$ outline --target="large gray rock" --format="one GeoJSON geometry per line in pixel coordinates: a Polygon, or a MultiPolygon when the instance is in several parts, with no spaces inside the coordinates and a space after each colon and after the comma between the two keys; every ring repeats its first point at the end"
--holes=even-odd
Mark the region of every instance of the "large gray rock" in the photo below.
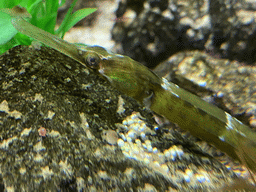
{"type": "Polygon", "coordinates": [[[158,127],[153,119],[152,114],[134,100],[120,93],[110,86],[108,82],[97,74],[69,58],[49,48],[36,49],[29,47],[15,47],[0,57],[0,179],[1,190],[10,191],[135,191],[139,190],[158,191],[172,190],[185,191],[215,191],[227,184],[231,183],[236,176],[233,172],[228,170],[220,163],[187,138],[187,134],[182,134],[175,129],[158,127]]]}
{"type": "Polygon", "coordinates": [[[255,1],[250,0],[246,1],[242,0],[233,1],[225,0],[218,0],[214,1],[206,0],[139,0],[123,0],[119,2],[119,7],[116,12],[117,20],[112,32],[113,38],[121,47],[123,53],[144,64],[150,67],[156,66],[158,62],[166,59],[174,53],[185,50],[204,50],[213,55],[246,62],[250,63],[254,63],[256,59],[255,55],[256,51],[255,45],[256,41],[256,5],[255,1]]]}

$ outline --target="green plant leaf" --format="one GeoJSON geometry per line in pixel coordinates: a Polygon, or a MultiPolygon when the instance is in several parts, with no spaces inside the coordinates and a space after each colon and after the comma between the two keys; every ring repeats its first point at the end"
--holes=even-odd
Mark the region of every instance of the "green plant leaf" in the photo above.
{"type": "Polygon", "coordinates": [[[1,31],[0,36],[0,45],[7,43],[8,41],[14,37],[17,33],[17,31],[13,26],[11,22],[11,16],[5,13],[1,12],[0,13],[0,27],[1,31]]]}
{"type": "Polygon", "coordinates": [[[66,24],[67,24],[68,21],[70,16],[71,16],[73,9],[75,5],[78,0],[74,0],[70,6],[70,9],[69,7],[68,11],[65,16],[60,26],[55,32],[55,34],[62,38],[63,38],[63,37],[65,33],[63,29],[64,29],[66,24]]]}
{"type": "Polygon", "coordinates": [[[64,34],[65,33],[70,29],[77,23],[84,18],[90,14],[96,11],[98,9],[94,8],[83,8],[85,9],[81,9],[70,15],[69,19],[67,23],[63,29],[64,34]]]}
{"type": "Polygon", "coordinates": [[[16,43],[19,45],[31,45],[32,40],[33,42],[32,38],[29,37],[19,32],[15,35],[15,37],[14,38],[16,43]]]}
{"type": "Polygon", "coordinates": [[[43,1],[41,0],[23,0],[18,4],[21,6],[26,8],[29,13],[31,13],[31,11],[36,9],[37,5],[43,1]]]}
{"type": "Polygon", "coordinates": [[[22,0],[1,0],[0,3],[0,8],[10,8],[14,7],[14,6],[19,4],[21,1],[22,0]]]}
{"type": "Polygon", "coordinates": [[[12,48],[17,45],[19,45],[16,41],[15,37],[14,39],[13,37],[11,40],[6,43],[2,45],[0,45],[0,55],[4,53],[4,51],[5,53],[7,49],[8,50],[12,48]]]}
{"type": "Polygon", "coordinates": [[[38,4],[34,5],[34,7],[31,11],[32,18],[30,22],[32,24],[42,29],[51,33],[54,33],[54,29],[56,24],[57,12],[59,6],[59,2],[55,0],[54,2],[51,0],[46,0],[43,2],[39,2],[38,4]]]}
{"type": "Polygon", "coordinates": [[[66,0],[4,0],[0,0],[0,54],[13,47],[19,45],[30,45],[33,40],[27,36],[22,34],[16,30],[13,26],[11,22],[11,18],[20,17],[27,19],[29,18],[29,23],[38,27],[53,34],[56,34],[63,38],[64,34],[71,28],[79,21],[88,15],[97,10],[95,9],[85,9],[79,10],[72,14],[73,9],[75,5],[78,0],[73,0],[73,1],[61,25],[57,31],[54,30],[56,23],[58,8],[64,4],[66,0]]]}

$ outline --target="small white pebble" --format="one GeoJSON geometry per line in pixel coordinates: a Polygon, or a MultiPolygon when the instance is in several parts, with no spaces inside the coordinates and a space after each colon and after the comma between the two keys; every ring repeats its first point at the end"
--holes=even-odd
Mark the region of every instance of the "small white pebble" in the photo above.
{"type": "Polygon", "coordinates": [[[185,173],[184,177],[185,181],[189,183],[191,181],[189,175],[186,175],[185,173]]]}
{"type": "Polygon", "coordinates": [[[169,169],[167,165],[166,164],[162,164],[161,167],[166,173],[170,170],[169,169]]]}
{"type": "Polygon", "coordinates": [[[222,98],[224,95],[224,93],[220,91],[218,92],[217,93],[217,97],[222,98]]]}
{"type": "Polygon", "coordinates": [[[168,157],[171,155],[170,151],[169,150],[165,150],[164,153],[165,156],[168,157]]]}
{"type": "Polygon", "coordinates": [[[156,155],[160,158],[158,159],[163,159],[164,158],[164,154],[163,153],[159,153],[156,155]]]}
{"type": "Polygon", "coordinates": [[[23,167],[19,169],[20,174],[23,175],[26,173],[26,168],[23,167]]]}
{"type": "Polygon", "coordinates": [[[127,121],[127,125],[132,125],[134,122],[134,120],[132,119],[128,119],[127,121]]]}
{"type": "Polygon", "coordinates": [[[153,164],[158,167],[160,167],[160,165],[158,161],[153,161],[153,164]]]}
{"type": "Polygon", "coordinates": [[[34,98],[34,102],[37,101],[42,102],[44,98],[40,93],[36,93],[34,98]]]}
{"type": "Polygon", "coordinates": [[[131,119],[136,119],[138,117],[137,113],[135,113],[131,115],[131,119]]]}
{"type": "Polygon", "coordinates": [[[132,138],[131,137],[127,137],[127,142],[132,142],[132,138]]]}
{"type": "Polygon", "coordinates": [[[136,131],[138,131],[140,126],[139,123],[135,123],[132,125],[132,129],[136,131]]]}
{"type": "Polygon", "coordinates": [[[122,124],[127,125],[128,125],[128,124],[127,120],[124,120],[123,119],[122,124]]]}
{"type": "Polygon", "coordinates": [[[150,162],[148,158],[145,158],[143,159],[144,163],[149,164],[150,162]]]}
{"type": "Polygon", "coordinates": [[[3,112],[8,113],[9,112],[9,108],[8,103],[6,100],[3,100],[0,104],[0,112],[3,112]]]}
{"type": "Polygon", "coordinates": [[[207,82],[203,81],[199,82],[198,81],[199,86],[204,87],[207,85],[207,82]]]}
{"type": "Polygon", "coordinates": [[[130,130],[127,134],[129,137],[134,138],[135,136],[135,132],[132,130],[130,130]]]}
{"type": "Polygon", "coordinates": [[[138,146],[134,145],[132,149],[132,152],[135,154],[139,154],[140,151],[138,146]]]}
{"type": "Polygon", "coordinates": [[[179,149],[177,152],[178,156],[181,157],[184,153],[182,149],[179,149]]]}
{"type": "Polygon", "coordinates": [[[151,141],[147,139],[146,141],[145,139],[145,144],[147,145],[151,145],[151,141]]]}
{"type": "Polygon", "coordinates": [[[137,139],[135,139],[135,143],[139,146],[141,146],[141,140],[137,139]]]}
{"type": "Polygon", "coordinates": [[[47,120],[50,119],[50,120],[55,116],[55,112],[54,112],[50,110],[49,110],[47,115],[48,116],[44,118],[47,120]]]}
{"type": "Polygon", "coordinates": [[[127,140],[126,136],[122,133],[120,133],[119,135],[125,142],[127,140]]]}
{"type": "Polygon", "coordinates": [[[119,147],[123,147],[125,144],[125,143],[122,139],[118,139],[117,143],[119,147]]]}
{"type": "Polygon", "coordinates": [[[155,146],[153,149],[153,153],[157,153],[158,151],[158,150],[155,146]]]}
{"type": "Polygon", "coordinates": [[[143,132],[142,131],[140,135],[142,139],[145,139],[146,137],[145,133],[143,132]]]}
{"type": "Polygon", "coordinates": [[[124,105],[124,101],[122,97],[121,98],[121,94],[118,98],[118,106],[117,113],[120,114],[124,113],[125,111],[124,105]]]}
{"type": "Polygon", "coordinates": [[[137,122],[139,124],[145,123],[143,121],[139,119],[137,122]]]}
{"type": "Polygon", "coordinates": [[[193,176],[193,171],[189,169],[186,169],[185,171],[186,175],[191,176],[189,177],[193,176]]]}
{"type": "Polygon", "coordinates": [[[52,130],[51,131],[49,134],[50,137],[59,137],[60,135],[60,133],[58,131],[52,130]]]}
{"type": "Polygon", "coordinates": [[[209,182],[210,182],[210,181],[209,177],[205,176],[206,181],[209,182]]]}
{"type": "Polygon", "coordinates": [[[151,145],[148,145],[147,148],[148,151],[151,152],[152,152],[153,149],[151,145]]]}
{"type": "Polygon", "coordinates": [[[140,132],[145,130],[146,126],[147,127],[145,123],[144,122],[141,126],[140,124],[139,130],[140,132]]]}
{"type": "Polygon", "coordinates": [[[197,180],[201,183],[205,182],[205,180],[206,180],[204,176],[200,174],[197,174],[196,176],[197,180]]]}
{"type": "Polygon", "coordinates": [[[171,155],[175,157],[177,156],[177,154],[176,147],[172,147],[174,148],[171,148],[168,150],[171,155]]]}
{"type": "Polygon", "coordinates": [[[22,113],[16,110],[15,110],[11,112],[9,112],[10,117],[12,117],[16,119],[17,121],[17,119],[21,119],[22,115],[22,113]]]}
{"type": "Polygon", "coordinates": [[[173,161],[175,161],[176,158],[177,157],[172,155],[168,158],[171,159],[173,161]]]}
{"type": "Polygon", "coordinates": [[[28,136],[30,133],[32,129],[33,128],[27,128],[23,129],[23,131],[21,133],[21,137],[26,136],[28,136]]]}
{"type": "Polygon", "coordinates": [[[122,148],[124,151],[129,152],[131,149],[129,144],[127,143],[129,142],[125,142],[124,147],[122,148]]]}

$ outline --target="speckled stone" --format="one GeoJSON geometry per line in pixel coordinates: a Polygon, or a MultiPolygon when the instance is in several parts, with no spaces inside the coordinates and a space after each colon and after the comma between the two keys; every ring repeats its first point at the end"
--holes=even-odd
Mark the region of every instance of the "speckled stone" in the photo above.
{"type": "Polygon", "coordinates": [[[49,48],[34,49],[33,47],[19,47],[12,49],[0,57],[0,177],[0,189],[8,191],[125,191],[153,190],[164,191],[216,191],[226,184],[230,184],[237,175],[208,154],[204,153],[185,136],[173,128],[162,128],[157,126],[151,113],[133,99],[119,93],[103,78],[99,77],[97,73],[87,69],[71,59],[49,48]],[[120,113],[120,104],[123,108],[120,113]]]}
{"type": "Polygon", "coordinates": [[[235,1],[225,0],[217,0],[213,1],[207,0],[139,0],[121,0],[116,13],[118,20],[112,30],[112,34],[117,46],[117,50],[150,67],[154,67],[161,61],[165,60],[171,55],[178,52],[186,50],[204,50],[213,55],[233,59],[250,63],[254,63],[256,59],[255,55],[256,51],[255,45],[256,39],[256,5],[255,1],[249,1],[239,0],[235,1]]]}

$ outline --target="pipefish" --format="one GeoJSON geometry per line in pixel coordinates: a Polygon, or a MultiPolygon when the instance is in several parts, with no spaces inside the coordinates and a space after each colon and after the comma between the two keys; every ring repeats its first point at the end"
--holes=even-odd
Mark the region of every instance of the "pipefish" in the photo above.
{"type": "Polygon", "coordinates": [[[109,52],[102,47],[96,46],[79,47],[73,44],[67,42],[58,37],[53,35],[38,28],[26,21],[21,16],[17,16],[12,19],[13,26],[20,32],[43,43],[72,58],[80,63],[84,66],[97,71],[103,76],[116,88],[123,93],[135,99],[150,108],[152,111],[165,117],[172,122],[178,124],[182,129],[187,130],[193,135],[200,138],[205,141],[212,144],[233,158],[238,160],[254,173],[256,173],[256,133],[241,122],[226,112],[183,89],[163,78],[161,78],[145,66],[127,56],[116,54],[109,52]]]}

